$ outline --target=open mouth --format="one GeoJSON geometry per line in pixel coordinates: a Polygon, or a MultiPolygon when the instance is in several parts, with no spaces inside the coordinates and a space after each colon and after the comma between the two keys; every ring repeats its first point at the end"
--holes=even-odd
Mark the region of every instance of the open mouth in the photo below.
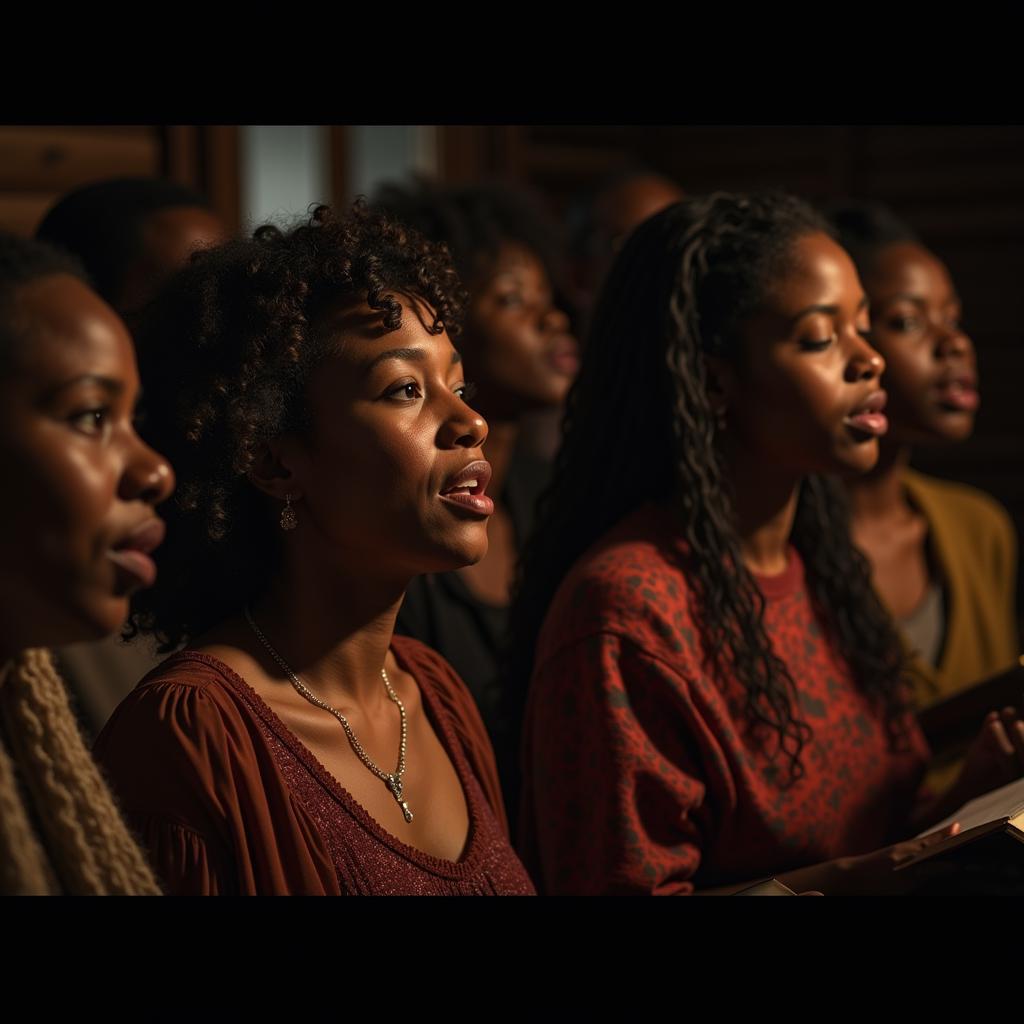
{"type": "Polygon", "coordinates": [[[456,507],[479,515],[488,516],[492,514],[494,509],[493,500],[484,493],[491,477],[491,466],[486,461],[480,460],[470,464],[448,478],[439,494],[442,500],[456,507]]]}
{"type": "Polygon", "coordinates": [[[844,418],[844,423],[849,427],[866,438],[880,437],[888,431],[888,420],[882,411],[885,407],[887,400],[887,393],[880,389],[871,393],[866,400],[844,418]]]}
{"type": "Polygon", "coordinates": [[[130,534],[107,551],[107,556],[117,567],[125,578],[124,582],[131,587],[151,587],[156,580],[157,570],[151,554],[163,541],[165,534],[165,527],[162,521],[154,517],[147,520],[133,530],[130,534]]]}
{"type": "Polygon", "coordinates": [[[555,340],[547,352],[547,361],[556,372],[564,375],[573,377],[577,374],[580,364],[579,345],[575,338],[569,335],[565,335],[555,340]]]}
{"type": "Polygon", "coordinates": [[[969,374],[941,380],[936,390],[937,403],[946,411],[955,412],[975,411],[980,406],[980,399],[975,378],[969,374]]]}

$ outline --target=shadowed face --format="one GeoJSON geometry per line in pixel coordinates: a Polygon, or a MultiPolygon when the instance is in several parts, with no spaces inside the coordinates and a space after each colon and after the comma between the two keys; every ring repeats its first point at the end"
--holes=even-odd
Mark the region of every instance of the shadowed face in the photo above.
{"type": "Polygon", "coordinates": [[[163,537],[163,527],[152,508],[171,494],[175,482],[169,465],[138,438],[132,422],[139,385],[131,339],[117,315],[85,285],[69,275],[54,274],[20,286],[13,299],[11,346],[0,385],[0,470],[9,490],[0,510],[0,601],[4,609],[2,642],[8,647],[60,644],[97,638],[114,631],[126,620],[130,591],[153,582],[156,571],[149,554],[163,537]]]}
{"type": "Polygon", "coordinates": [[[974,346],[960,324],[960,302],[945,265],[921,245],[907,242],[889,245],[880,251],[864,280],[871,304],[872,341],[887,361],[885,385],[890,395],[889,411],[894,438],[907,442],[947,442],[964,440],[972,433],[979,400],[974,346]]]}
{"type": "Polygon", "coordinates": [[[579,345],[570,332],[568,316],[555,306],[550,282],[543,264],[528,248],[507,243],[473,284],[462,341],[470,371],[478,387],[479,403],[491,418],[514,418],[529,410],[556,407],[562,403],[579,367],[579,345]]]}
{"type": "Polygon", "coordinates": [[[137,258],[125,271],[119,286],[115,306],[124,314],[133,314],[140,310],[175,272],[186,264],[192,253],[200,249],[218,245],[227,240],[228,234],[220,219],[210,211],[201,207],[182,206],[162,209],[148,215],[138,227],[139,251],[137,258]]]}

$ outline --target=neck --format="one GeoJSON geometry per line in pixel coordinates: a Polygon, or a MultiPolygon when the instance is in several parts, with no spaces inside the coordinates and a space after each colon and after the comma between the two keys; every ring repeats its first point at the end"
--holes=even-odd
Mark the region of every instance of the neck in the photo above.
{"type": "Polygon", "coordinates": [[[847,481],[846,485],[850,500],[853,521],[884,518],[905,508],[906,498],[903,489],[903,474],[909,464],[910,447],[884,438],[879,447],[879,459],[876,465],[869,473],[847,481]]]}
{"type": "MultiPolygon", "coordinates": [[[[287,557],[283,568],[262,597],[250,607],[253,618],[279,655],[319,698],[334,706],[351,702],[364,706],[386,699],[381,674],[392,638],[395,620],[409,579],[383,581],[364,571],[347,572],[334,566],[328,571],[315,558],[287,557]]],[[[262,654],[266,652],[263,645],[253,634],[252,643],[262,654]]]]}
{"type": "Polygon", "coordinates": [[[726,462],[730,469],[737,530],[744,564],[752,572],[763,575],[777,575],[785,571],[789,544],[795,515],[800,482],[800,477],[779,473],[777,467],[752,457],[738,446],[728,446],[724,453],[726,462]]]}

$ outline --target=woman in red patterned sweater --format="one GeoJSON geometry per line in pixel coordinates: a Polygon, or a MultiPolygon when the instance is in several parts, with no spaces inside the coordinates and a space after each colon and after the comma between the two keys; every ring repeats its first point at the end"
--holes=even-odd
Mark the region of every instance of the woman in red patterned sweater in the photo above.
{"type": "Polygon", "coordinates": [[[516,612],[518,678],[533,676],[526,705],[522,853],[542,892],[683,894],[777,874],[793,888],[830,892],[879,891],[894,885],[893,865],[909,846],[883,847],[951,814],[962,801],[1003,780],[999,773],[1024,755],[1017,728],[982,733],[957,788],[940,803],[918,791],[929,750],[906,709],[900,650],[891,622],[871,590],[866,565],[850,544],[841,500],[828,474],[867,472],[878,458],[878,438],[885,430],[882,357],[867,343],[867,302],[852,263],[814,211],[792,197],[715,195],[675,205],[647,221],[631,236],[605,284],[578,382],[570,396],[564,444],[525,566],[516,612]]]}

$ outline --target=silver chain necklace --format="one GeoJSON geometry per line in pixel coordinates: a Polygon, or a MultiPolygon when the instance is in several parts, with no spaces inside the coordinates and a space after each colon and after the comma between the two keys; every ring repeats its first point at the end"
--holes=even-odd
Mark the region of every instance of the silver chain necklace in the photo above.
{"type": "Polygon", "coordinates": [[[339,711],[318,697],[303,683],[273,646],[254,620],[247,605],[244,609],[244,616],[257,637],[289,678],[296,691],[309,702],[333,715],[341,724],[354,752],[367,769],[384,782],[400,807],[407,823],[413,822],[413,814],[403,796],[403,786],[402,777],[406,771],[407,718],[404,706],[391,684],[385,668],[381,667],[381,674],[388,696],[399,708],[401,724],[398,761],[395,773],[386,773],[376,766],[360,744],[345,716],[339,711]]]}

